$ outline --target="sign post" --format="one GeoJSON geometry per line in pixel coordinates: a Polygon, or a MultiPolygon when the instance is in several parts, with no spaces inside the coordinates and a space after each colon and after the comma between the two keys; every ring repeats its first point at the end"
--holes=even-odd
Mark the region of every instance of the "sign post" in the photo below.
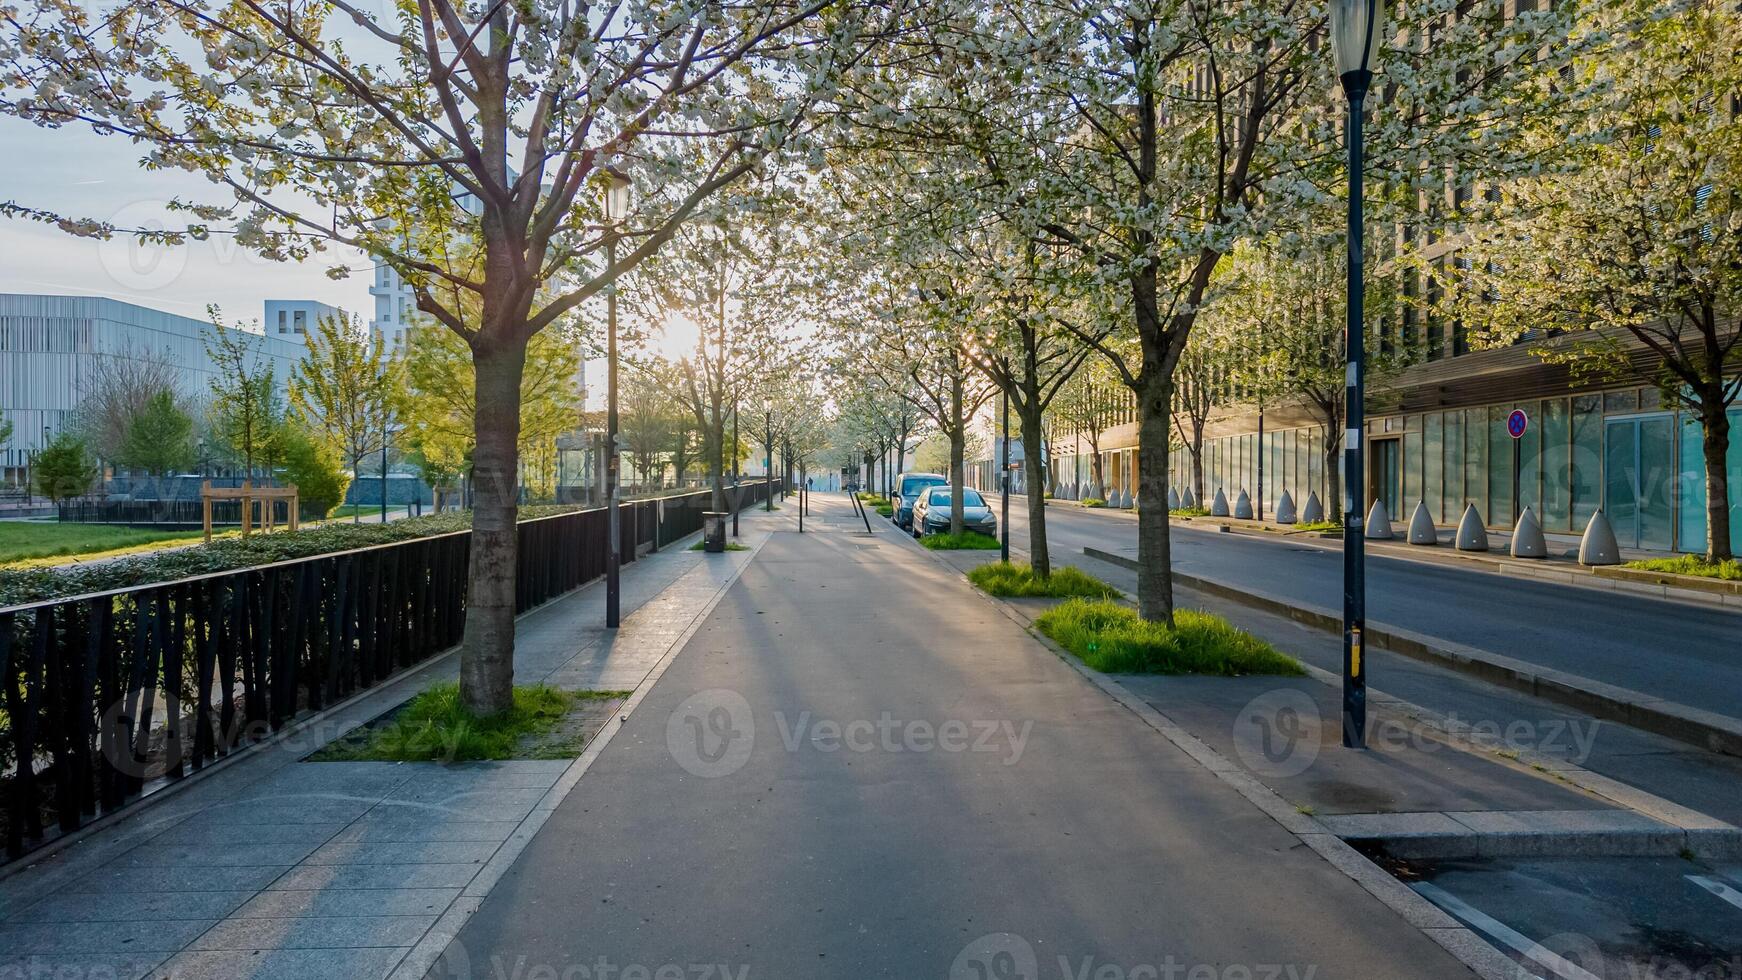
{"type": "Polygon", "coordinates": [[[1513,518],[1515,525],[1522,515],[1523,505],[1521,498],[1521,440],[1528,429],[1529,421],[1527,413],[1522,409],[1514,409],[1510,414],[1507,421],[1507,429],[1512,441],[1513,453],[1512,478],[1512,497],[1514,505],[1513,518]]]}

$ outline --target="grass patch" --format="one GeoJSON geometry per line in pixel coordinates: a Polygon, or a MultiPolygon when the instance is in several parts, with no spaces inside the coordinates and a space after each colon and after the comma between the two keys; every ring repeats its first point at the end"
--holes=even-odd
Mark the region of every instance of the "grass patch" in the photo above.
{"type": "Polygon", "coordinates": [[[1094,669],[1112,673],[1204,674],[1222,676],[1305,674],[1299,663],[1260,639],[1235,628],[1220,617],[1194,610],[1176,610],[1174,629],[1141,619],[1134,610],[1114,602],[1072,599],[1037,617],[1034,625],[1094,669]]]}
{"type": "Polygon", "coordinates": [[[892,505],[886,504],[877,504],[874,509],[881,517],[888,518],[892,518],[894,514],[894,509],[892,505]]]}
{"type": "Polygon", "coordinates": [[[1344,528],[1340,521],[1325,520],[1316,522],[1298,522],[1291,526],[1293,530],[1313,532],[1324,531],[1340,531],[1344,528]]]}
{"type": "Polygon", "coordinates": [[[1209,509],[1201,507],[1181,507],[1168,510],[1171,517],[1202,517],[1209,516],[1209,509]]]}
{"type": "Polygon", "coordinates": [[[891,500],[884,496],[878,494],[866,492],[862,492],[858,494],[860,500],[868,506],[874,507],[891,506],[891,500]]]}
{"type": "Polygon", "coordinates": [[[997,550],[1001,547],[998,539],[978,532],[965,531],[960,533],[927,534],[920,539],[920,543],[930,550],[997,550]]]}
{"type": "Polygon", "coordinates": [[[1624,567],[1649,571],[1712,578],[1728,581],[1742,581],[1742,563],[1734,559],[1715,563],[1706,561],[1702,555],[1682,555],[1672,558],[1664,558],[1630,561],[1624,567]]]}
{"type": "Polygon", "coordinates": [[[1080,500],[1080,505],[1087,508],[1103,508],[1107,506],[1107,501],[1103,498],[1091,497],[1080,500]]]}
{"type": "MultiPolygon", "coordinates": [[[[736,542],[728,541],[725,545],[725,550],[729,552],[745,551],[749,550],[747,546],[736,542]]],[[[705,541],[698,541],[690,546],[687,550],[694,551],[705,551],[705,541]]]]}
{"type": "MultiPolygon", "coordinates": [[[[627,697],[626,691],[567,691],[542,685],[516,686],[511,710],[479,719],[464,710],[457,682],[434,685],[412,699],[380,725],[368,729],[360,737],[338,740],[309,758],[313,761],[432,761],[451,762],[521,758],[561,758],[566,756],[542,754],[541,739],[554,733],[576,707],[586,702],[627,697]]],[[[573,743],[571,738],[559,740],[564,751],[573,743]]]]}
{"type": "Polygon", "coordinates": [[[996,562],[976,567],[968,572],[968,577],[972,583],[992,595],[1003,597],[1064,597],[1113,598],[1119,595],[1118,590],[1075,568],[1066,566],[1053,570],[1050,576],[1043,579],[1036,576],[1031,566],[1025,563],[996,562]]]}
{"type": "Polygon", "coordinates": [[[35,559],[125,553],[148,546],[196,541],[203,538],[203,530],[150,530],[117,525],[24,521],[0,521],[0,564],[35,559]]]}

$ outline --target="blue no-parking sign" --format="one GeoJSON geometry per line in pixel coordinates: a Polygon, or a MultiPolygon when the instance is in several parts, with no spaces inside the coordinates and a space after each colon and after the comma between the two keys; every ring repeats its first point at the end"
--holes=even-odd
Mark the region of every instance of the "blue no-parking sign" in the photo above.
{"type": "Polygon", "coordinates": [[[1507,421],[1507,428],[1511,437],[1516,440],[1521,438],[1526,432],[1528,428],[1528,417],[1523,409],[1513,409],[1507,421]]]}

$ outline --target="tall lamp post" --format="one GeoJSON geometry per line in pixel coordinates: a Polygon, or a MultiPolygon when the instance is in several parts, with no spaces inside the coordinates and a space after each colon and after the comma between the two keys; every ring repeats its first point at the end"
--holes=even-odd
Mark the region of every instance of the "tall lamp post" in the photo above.
{"type": "Polygon", "coordinates": [[[1009,441],[1010,436],[1008,412],[1009,412],[1009,395],[1007,389],[1002,393],[1001,406],[1001,447],[999,456],[1001,497],[1000,545],[1001,561],[1009,563],[1009,518],[1010,476],[1009,441]]]}
{"type": "Polygon", "coordinates": [[[1363,110],[1382,37],[1383,9],[1379,0],[1330,0],[1329,27],[1336,69],[1349,104],[1346,128],[1348,167],[1346,339],[1347,347],[1346,429],[1344,439],[1344,639],[1342,721],[1344,747],[1365,747],[1366,709],[1366,680],[1363,643],[1365,602],[1363,516],[1361,507],[1365,495],[1363,445],[1364,424],[1363,139],[1363,110]]]}
{"type": "MultiPolygon", "coordinates": [[[[608,535],[606,611],[606,628],[617,628],[620,623],[620,575],[621,536],[619,502],[619,469],[620,465],[618,393],[617,288],[614,278],[607,287],[607,321],[608,335],[607,360],[606,487],[608,535]]],[[[604,217],[607,225],[605,244],[608,269],[615,269],[618,225],[629,209],[631,180],[625,174],[607,167],[605,174],[604,217]]]]}
{"type": "Polygon", "coordinates": [[[771,512],[774,507],[772,485],[772,445],[773,441],[772,420],[772,401],[764,400],[765,414],[765,511],[771,512]]]}

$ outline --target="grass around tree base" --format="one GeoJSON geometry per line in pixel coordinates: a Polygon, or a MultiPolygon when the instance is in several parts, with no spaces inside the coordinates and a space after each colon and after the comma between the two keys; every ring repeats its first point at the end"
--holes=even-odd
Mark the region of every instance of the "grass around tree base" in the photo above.
{"type": "Polygon", "coordinates": [[[106,555],[168,542],[185,543],[202,540],[203,530],[150,530],[117,525],[28,521],[0,521],[0,564],[36,559],[72,556],[106,555]]]}
{"type": "Polygon", "coordinates": [[[1168,510],[1171,517],[1202,517],[1209,516],[1208,509],[1201,507],[1181,507],[1168,510]]]}
{"type": "Polygon", "coordinates": [[[995,562],[977,567],[967,573],[972,583],[992,595],[1002,597],[1061,597],[1112,598],[1120,595],[1117,589],[1075,568],[1067,566],[1055,569],[1045,579],[1037,577],[1028,563],[995,562]]]}
{"type": "Polygon", "coordinates": [[[468,713],[461,703],[458,683],[450,682],[433,686],[409,701],[383,724],[371,728],[360,738],[338,740],[310,757],[314,761],[431,761],[450,762],[547,757],[534,742],[556,731],[569,713],[584,702],[627,697],[627,691],[567,691],[542,685],[516,686],[511,710],[481,719],[468,713]]]}
{"type": "Polygon", "coordinates": [[[894,514],[894,507],[888,504],[879,504],[875,506],[875,510],[881,517],[888,518],[892,518],[894,514]]]}
{"type": "Polygon", "coordinates": [[[1080,505],[1086,508],[1104,508],[1108,506],[1107,501],[1103,498],[1091,497],[1080,500],[1080,505]]]}
{"type": "Polygon", "coordinates": [[[1715,563],[1706,561],[1703,555],[1683,555],[1672,558],[1664,558],[1630,561],[1624,567],[1649,571],[1692,576],[1714,578],[1726,581],[1742,581],[1742,563],[1734,559],[1715,563]]]}
{"type": "Polygon", "coordinates": [[[932,550],[997,550],[1001,547],[998,539],[978,532],[965,531],[960,533],[950,533],[928,534],[920,538],[920,543],[925,547],[932,550]]]}
{"type": "Polygon", "coordinates": [[[1200,674],[1222,676],[1265,675],[1299,676],[1305,673],[1298,662],[1259,638],[1237,629],[1219,617],[1195,610],[1175,610],[1175,629],[1140,618],[1134,610],[1111,601],[1072,599],[1037,617],[1034,626],[1093,668],[1110,673],[1200,674]]]}
{"type": "MultiPolygon", "coordinates": [[[[725,545],[725,550],[729,552],[739,552],[749,550],[748,547],[740,543],[728,541],[725,545]]],[[[689,546],[688,550],[693,551],[705,551],[706,541],[699,541],[689,546]]]]}

